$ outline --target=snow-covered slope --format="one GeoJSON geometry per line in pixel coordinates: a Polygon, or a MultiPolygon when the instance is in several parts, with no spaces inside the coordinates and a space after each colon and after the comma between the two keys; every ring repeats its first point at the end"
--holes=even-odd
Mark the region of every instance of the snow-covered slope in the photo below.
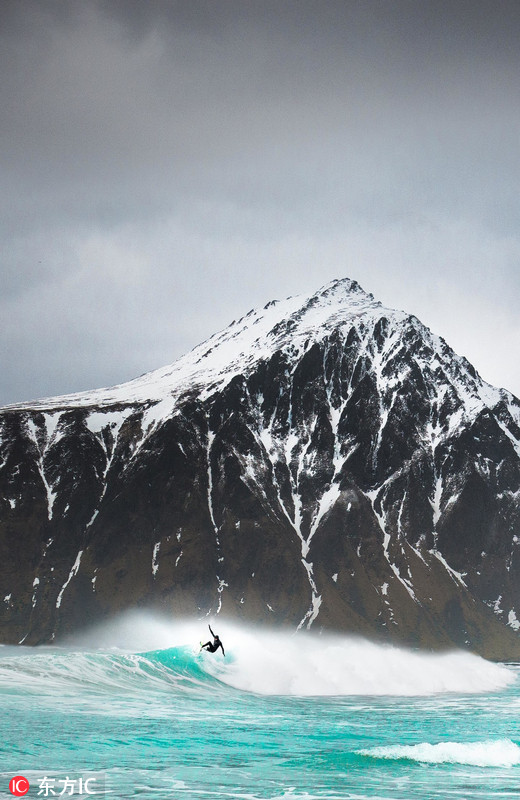
{"type": "Polygon", "coordinates": [[[198,613],[228,613],[252,619],[286,621],[298,627],[325,626],[382,634],[412,642],[444,644],[455,642],[487,651],[514,652],[516,641],[519,572],[520,404],[510,393],[486,384],[469,364],[413,317],[384,307],[351,280],[334,281],[313,295],[272,303],[243,317],[169,366],[117,387],[7,407],[0,416],[0,489],[4,498],[3,547],[11,573],[25,548],[31,560],[18,603],[7,570],[4,576],[6,625],[31,638],[45,638],[80,623],[79,606],[91,618],[137,602],[198,613]]]}
{"type": "Polygon", "coordinates": [[[211,391],[221,390],[236,374],[245,374],[253,368],[257,362],[270,356],[276,350],[292,347],[295,353],[305,348],[307,341],[319,341],[337,327],[348,327],[360,317],[375,322],[381,315],[381,304],[362,290],[356,282],[347,280],[333,282],[314,295],[290,297],[283,301],[272,301],[260,310],[251,310],[248,314],[211,337],[174,363],[117,386],[6,406],[10,409],[39,408],[47,410],[68,407],[159,402],[168,397],[177,398],[187,392],[197,391],[203,398],[211,391]]]}
{"type": "MultiPolygon", "coordinates": [[[[478,411],[483,405],[492,406],[510,394],[484,383],[464,359],[453,360],[454,354],[439,337],[435,336],[416,319],[405,313],[384,307],[354,281],[344,279],[334,281],[314,294],[290,297],[282,301],[272,301],[260,310],[253,310],[204,342],[172,364],[153,371],[131,381],[112,387],[15,404],[5,407],[12,410],[26,408],[47,410],[84,406],[105,406],[156,403],[194,393],[204,400],[213,392],[221,391],[233,377],[250,373],[260,361],[269,359],[274,352],[281,350],[289,353],[296,360],[313,344],[324,340],[336,331],[346,337],[353,327],[361,339],[369,339],[381,318],[392,318],[393,335],[381,357],[379,367],[399,349],[401,332],[410,326],[416,328],[418,335],[426,337],[437,361],[429,366],[442,368],[458,385],[467,413],[478,411]]],[[[384,377],[380,373],[378,379],[380,384],[384,377]]]]}

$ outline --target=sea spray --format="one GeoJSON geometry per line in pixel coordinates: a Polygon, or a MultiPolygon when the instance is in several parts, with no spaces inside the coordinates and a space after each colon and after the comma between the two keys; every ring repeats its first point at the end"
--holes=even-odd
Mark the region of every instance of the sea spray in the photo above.
{"type": "Polygon", "coordinates": [[[270,695],[318,696],[373,695],[421,696],[447,692],[468,693],[491,691],[507,687],[515,677],[506,667],[492,663],[472,654],[461,652],[438,654],[419,652],[378,644],[361,639],[345,636],[313,635],[299,632],[296,636],[264,632],[256,634],[236,630],[231,651],[235,660],[229,665],[217,660],[208,663],[208,671],[224,682],[238,689],[270,695]]]}
{"type": "MultiPolygon", "coordinates": [[[[511,684],[515,678],[507,667],[489,662],[475,655],[460,651],[439,654],[384,645],[345,635],[316,634],[300,631],[273,631],[219,619],[212,624],[223,640],[227,656],[199,653],[198,639],[209,637],[204,623],[198,620],[170,620],[142,612],[132,612],[75,639],[75,644],[105,647],[109,644],[131,652],[156,651],[185,647],[187,656],[192,658],[192,667],[232,688],[265,695],[322,696],[362,695],[424,696],[439,693],[455,692],[465,694],[499,690],[511,684]]],[[[172,662],[171,669],[176,673],[180,665],[172,662]]]]}

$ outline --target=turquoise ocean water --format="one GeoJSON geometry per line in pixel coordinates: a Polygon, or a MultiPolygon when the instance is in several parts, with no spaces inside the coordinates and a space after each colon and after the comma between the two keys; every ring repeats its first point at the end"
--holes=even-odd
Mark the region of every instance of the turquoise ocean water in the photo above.
{"type": "Polygon", "coordinates": [[[0,798],[12,798],[8,784],[14,776],[24,776],[31,785],[26,797],[89,796],[80,782],[91,778],[88,789],[113,798],[252,799],[375,798],[426,800],[516,798],[520,795],[520,666],[492,664],[468,654],[424,655],[343,637],[274,634],[241,629],[220,622],[214,626],[226,645],[226,658],[200,652],[194,639],[207,638],[203,623],[174,625],[138,617],[85,640],[62,647],[28,648],[0,647],[0,703],[2,719],[0,798]]]}

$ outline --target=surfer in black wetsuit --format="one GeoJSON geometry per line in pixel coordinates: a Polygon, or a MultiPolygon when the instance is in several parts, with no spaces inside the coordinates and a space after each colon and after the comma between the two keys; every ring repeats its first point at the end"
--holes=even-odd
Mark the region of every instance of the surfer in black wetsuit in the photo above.
{"type": "Polygon", "coordinates": [[[225,656],[224,648],[220,639],[219,636],[214,633],[209,625],[208,625],[210,632],[213,637],[213,642],[210,641],[204,644],[201,643],[201,649],[205,649],[208,653],[209,652],[213,653],[217,651],[219,647],[221,648],[224,656],[225,656]]]}

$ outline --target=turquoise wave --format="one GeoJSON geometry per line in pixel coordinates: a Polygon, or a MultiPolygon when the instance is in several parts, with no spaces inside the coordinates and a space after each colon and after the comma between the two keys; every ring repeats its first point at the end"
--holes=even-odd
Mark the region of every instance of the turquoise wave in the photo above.
{"type": "Polygon", "coordinates": [[[71,696],[78,693],[187,692],[219,691],[277,696],[429,696],[439,693],[477,693],[502,690],[516,681],[516,674],[504,665],[492,664],[468,653],[429,654],[402,650],[355,639],[284,635],[264,632],[255,635],[236,632],[224,658],[221,654],[208,654],[197,647],[182,645],[137,651],[108,649],[22,648],[0,648],[0,692],[71,696]]]}
{"type": "Polygon", "coordinates": [[[0,655],[0,692],[6,694],[27,694],[71,697],[82,694],[110,694],[153,692],[198,692],[222,690],[233,691],[208,671],[209,660],[206,654],[197,652],[186,645],[140,653],[73,651],[56,648],[47,648],[35,650],[20,650],[0,655]]]}

